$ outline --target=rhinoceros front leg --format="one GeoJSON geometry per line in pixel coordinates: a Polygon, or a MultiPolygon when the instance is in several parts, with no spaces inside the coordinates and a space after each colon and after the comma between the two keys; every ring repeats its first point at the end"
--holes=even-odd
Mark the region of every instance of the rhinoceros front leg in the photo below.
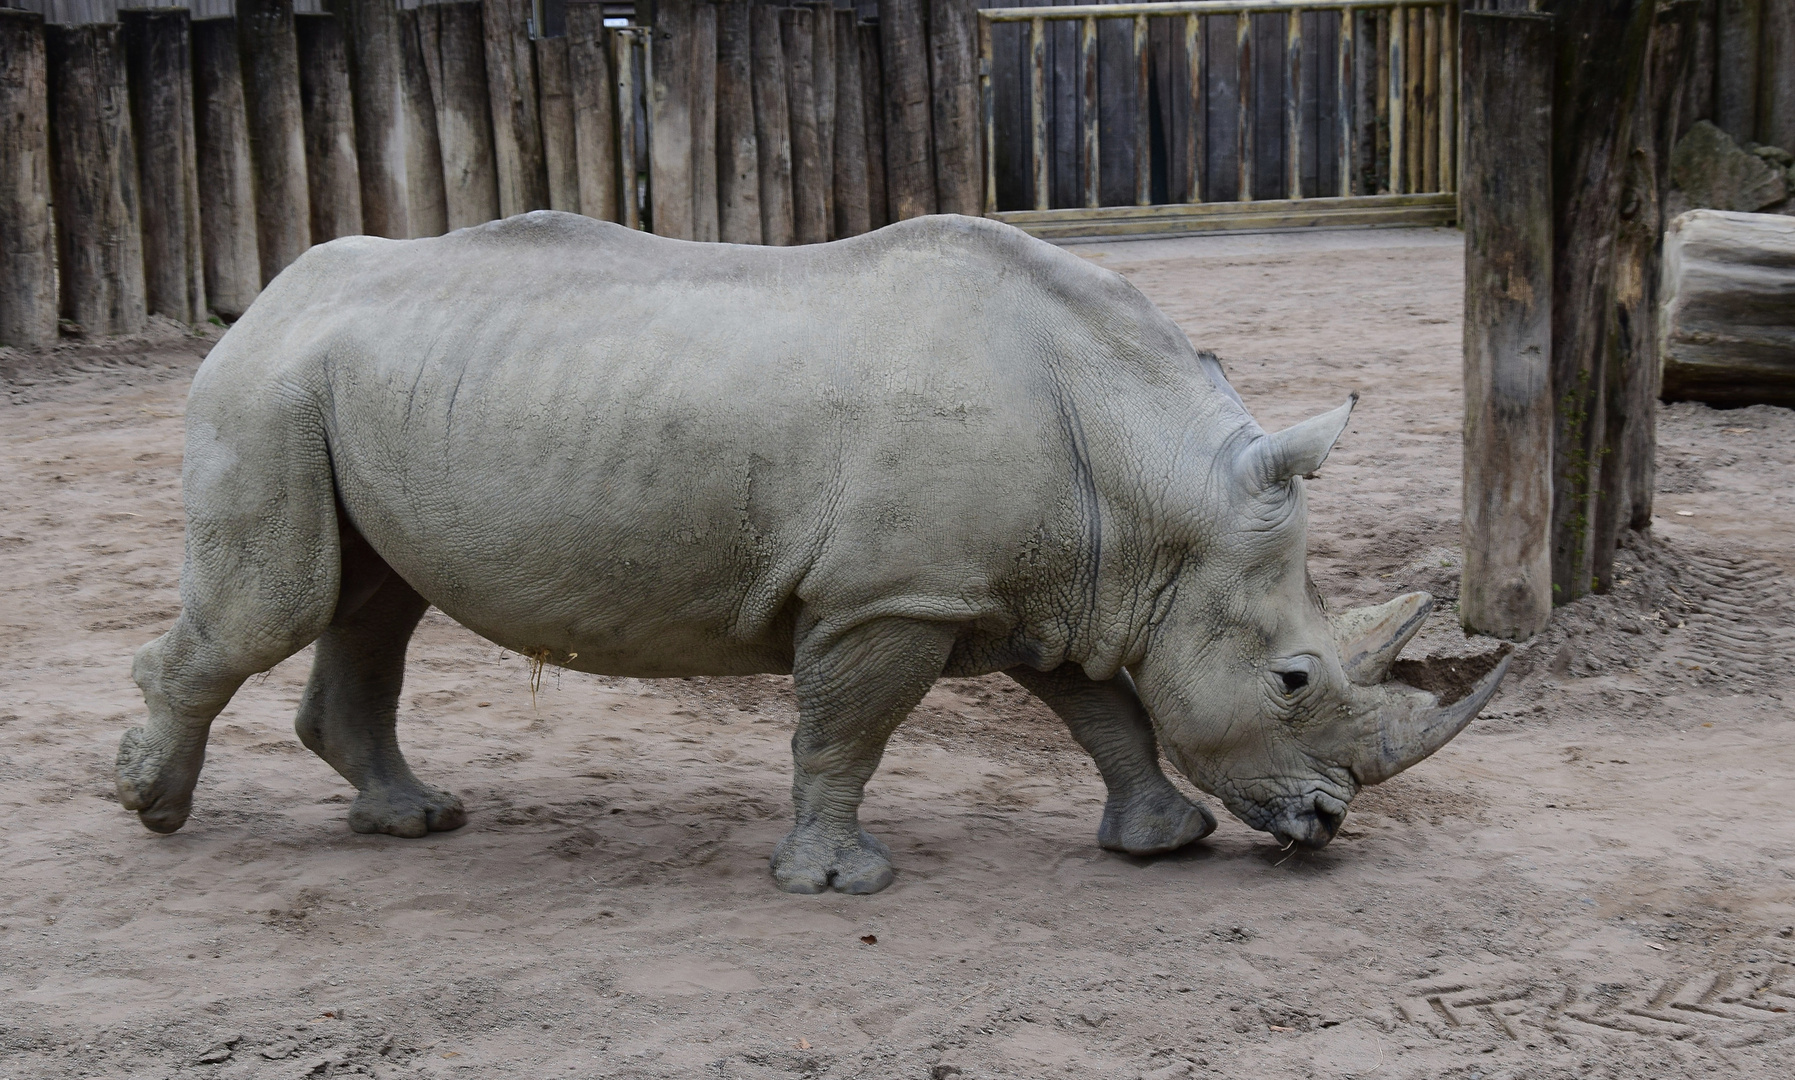
{"type": "Polygon", "coordinates": [[[1109,791],[1098,835],[1102,848],[1141,855],[1169,852],[1210,833],[1217,826],[1214,817],[1203,807],[1190,801],[1171,784],[1159,766],[1158,747],[1150,720],[1126,673],[1104,682],[1088,678],[1076,664],[1066,664],[1048,673],[1021,666],[1005,673],[1042,700],[1067,723],[1075,739],[1092,755],[1109,791]]]}
{"type": "Polygon", "coordinates": [[[779,844],[770,861],[776,884],[789,893],[819,893],[832,886],[843,893],[866,894],[884,889],[894,877],[887,847],[862,829],[857,818],[866,783],[876,769],[890,734],[929,690],[945,666],[955,637],[953,627],[904,619],[882,619],[853,628],[825,640],[800,640],[793,671],[801,715],[793,738],[795,826],[779,844]]]}
{"type": "Polygon", "coordinates": [[[345,545],[346,598],[355,580],[371,575],[382,580],[365,601],[340,611],[317,641],[313,669],[294,725],[301,740],[359,790],[348,816],[355,832],[414,837],[461,827],[467,816],[458,797],[421,782],[406,762],[396,740],[396,714],[408,641],[428,603],[368,551],[364,557],[378,566],[353,568],[356,545],[345,545]]]}

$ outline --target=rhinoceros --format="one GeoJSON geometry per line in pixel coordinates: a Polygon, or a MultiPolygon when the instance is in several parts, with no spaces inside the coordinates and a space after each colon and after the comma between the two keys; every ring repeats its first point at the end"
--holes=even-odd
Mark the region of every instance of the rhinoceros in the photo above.
{"type": "Polygon", "coordinates": [[[1273,435],[1256,425],[1216,362],[1120,276],[1004,225],[960,216],[923,217],[837,243],[782,249],[681,242],[562,213],[540,211],[430,239],[343,238],[314,248],[281,274],[210,352],[191,385],[183,472],[186,542],[178,620],[133,658],[149,721],[124,733],[117,760],[118,796],[151,830],[173,832],[187,820],[210,724],[244,680],[316,642],[315,660],[296,721],[299,738],[357,788],[349,827],[411,838],[465,823],[463,803],[413,774],[394,737],[407,643],[428,604],[503,647],[580,672],[639,677],[791,673],[799,705],[792,788],[796,822],[770,859],[780,889],[874,893],[894,878],[888,848],[861,829],[857,810],[889,736],[938,678],[1004,672],[1049,705],[1094,759],[1109,792],[1097,834],[1102,847],[1141,854],[1174,850],[1211,832],[1216,819],[1167,780],[1159,753],[1242,820],[1290,845],[1325,846],[1358,791],[1422,760],[1461,730],[1493,694],[1506,662],[1453,703],[1386,679],[1432,602],[1423,592],[1329,618],[1306,571],[1304,474],[1317,470],[1346,423],[1354,401],[1273,435]]]}

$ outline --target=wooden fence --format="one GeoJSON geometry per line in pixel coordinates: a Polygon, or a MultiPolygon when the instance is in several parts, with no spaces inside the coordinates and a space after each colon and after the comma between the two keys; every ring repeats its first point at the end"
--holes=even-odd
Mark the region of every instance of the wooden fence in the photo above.
{"type": "Polygon", "coordinates": [[[306,14],[295,0],[205,0],[230,16],[195,20],[185,7],[124,8],[114,0],[30,0],[46,11],[0,10],[0,346],[43,345],[61,334],[131,334],[153,313],[189,322],[239,315],[267,282],[309,246],[343,235],[426,236],[536,209],[568,210],[683,239],[775,244],[813,243],[856,234],[923,212],[979,213],[972,0],[878,0],[859,9],[824,0],[659,0],[651,5],[498,0],[416,4],[408,0],[321,0],[328,11],[306,14]]]}
{"type": "Polygon", "coordinates": [[[981,10],[980,55],[986,166],[984,200],[987,213],[1042,236],[1059,236],[1353,224],[1443,224],[1456,215],[1457,74],[1457,0],[1201,0],[1197,2],[1009,8],[981,10]]]}

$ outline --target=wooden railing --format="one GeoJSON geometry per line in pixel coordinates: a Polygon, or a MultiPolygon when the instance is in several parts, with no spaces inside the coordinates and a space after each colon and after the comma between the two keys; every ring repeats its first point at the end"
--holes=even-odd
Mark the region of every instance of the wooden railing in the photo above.
{"type": "Polygon", "coordinates": [[[998,8],[979,11],[980,82],[985,149],[985,213],[1043,236],[1170,233],[1196,230],[1372,224],[1442,224],[1456,217],[1457,0],[1197,0],[1190,2],[998,8]],[[1071,22],[1077,26],[1076,52],[1068,57],[1066,32],[1050,73],[1050,24],[1071,22]],[[1254,84],[1278,86],[1281,108],[1268,111],[1254,84]],[[1271,32],[1281,25],[1281,55],[1262,55],[1271,32]],[[998,97],[1009,91],[1008,128],[998,120],[998,97]],[[1282,157],[1269,185],[1264,165],[1282,157]],[[1128,36],[1121,49],[1105,23],[1128,36]],[[1118,157],[1126,181],[1116,183],[1118,157]]]}

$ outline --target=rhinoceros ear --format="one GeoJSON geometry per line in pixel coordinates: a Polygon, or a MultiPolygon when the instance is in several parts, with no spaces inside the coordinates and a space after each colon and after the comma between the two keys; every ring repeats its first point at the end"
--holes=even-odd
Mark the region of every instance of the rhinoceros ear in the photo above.
{"type": "Polygon", "coordinates": [[[1242,455],[1243,474],[1249,484],[1262,489],[1317,470],[1325,459],[1345,427],[1359,396],[1355,391],[1344,405],[1279,432],[1263,436],[1253,441],[1242,455]]]}

